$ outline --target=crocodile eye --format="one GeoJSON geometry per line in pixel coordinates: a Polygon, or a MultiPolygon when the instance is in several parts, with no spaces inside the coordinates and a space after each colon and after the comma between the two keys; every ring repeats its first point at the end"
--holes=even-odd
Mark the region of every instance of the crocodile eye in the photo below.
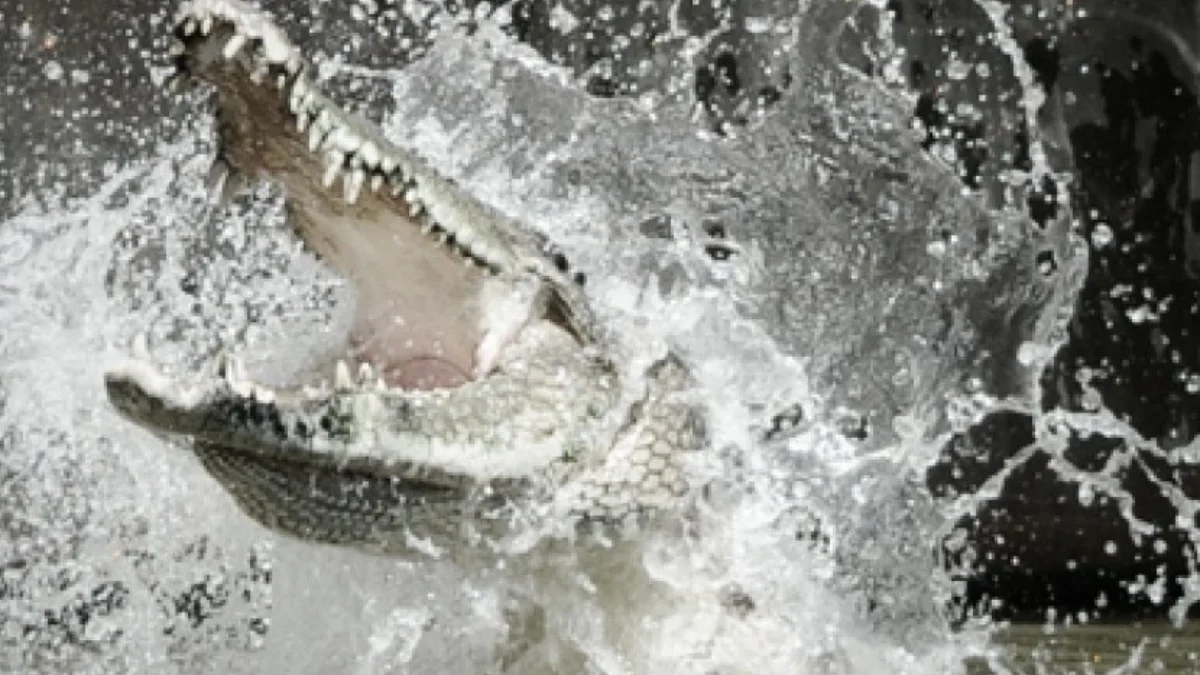
{"type": "Polygon", "coordinates": [[[720,243],[711,243],[704,246],[704,252],[712,259],[716,261],[723,262],[728,260],[735,254],[735,250],[730,247],[720,243]]]}
{"type": "Polygon", "coordinates": [[[566,273],[569,268],[569,264],[564,254],[560,252],[555,252],[552,256],[553,265],[561,272],[566,273]]]}

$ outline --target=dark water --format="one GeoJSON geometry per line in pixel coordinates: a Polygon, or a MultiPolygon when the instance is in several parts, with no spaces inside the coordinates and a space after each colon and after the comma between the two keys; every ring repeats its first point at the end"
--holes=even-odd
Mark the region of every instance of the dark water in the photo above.
{"type": "Polygon", "coordinates": [[[998,642],[1005,650],[990,665],[979,661],[972,664],[973,673],[1036,673],[1040,674],[1097,673],[1131,674],[1138,673],[1176,675],[1200,672],[1200,629],[1194,625],[1181,628],[1162,622],[1101,624],[1053,628],[1037,624],[1016,624],[1001,630],[997,635],[998,642]]]}

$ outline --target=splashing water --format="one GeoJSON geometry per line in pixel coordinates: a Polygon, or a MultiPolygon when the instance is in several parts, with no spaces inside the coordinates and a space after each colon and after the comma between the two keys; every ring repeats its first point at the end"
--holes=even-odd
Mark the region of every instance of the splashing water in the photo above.
{"type": "MultiPolygon", "coordinates": [[[[826,170],[814,148],[870,153],[857,124],[890,119],[884,89],[821,137],[782,134],[779,126],[715,127],[765,153],[793,153],[794,161],[757,186],[705,167],[725,157],[682,101],[697,85],[685,64],[729,36],[729,16],[706,30],[673,6],[661,54],[632,69],[646,92],[616,112],[610,101],[562,95],[497,74],[522,67],[565,90],[577,79],[497,29],[503,18],[470,15],[471,36],[433,7],[411,2],[404,15],[425,17],[429,53],[410,69],[350,64],[361,40],[322,62],[321,75],[345,100],[371,102],[366,114],[466,183],[473,193],[549,233],[589,270],[589,286],[605,321],[634,344],[629,358],[649,358],[667,342],[689,353],[711,411],[717,472],[710,493],[688,525],[596,552],[560,548],[474,570],[441,561],[400,562],[276,537],[248,521],[184,450],[119,420],[103,400],[101,373],[133,345],[180,369],[194,367],[222,344],[237,344],[263,378],[283,380],[345,332],[347,291],[299,249],[284,227],[279,195],[266,186],[228,208],[214,207],[204,185],[212,132],[203,113],[163,122],[144,134],[141,158],[113,158],[102,178],[69,185],[52,173],[0,222],[0,655],[0,672],[474,673],[509,664],[512,672],[677,673],[962,673],[973,657],[1003,668],[986,623],[953,626],[947,608],[956,589],[935,551],[956,520],[996,495],[1012,469],[1036,450],[1031,445],[969,495],[937,503],[923,482],[941,447],[925,437],[942,416],[957,430],[998,408],[1034,415],[1040,447],[1061,447],[1066,429],[1118,438],[1176,462],[1103,409],[1088,414],[1036,410],[1037,395],[952,395],[955,414],[930,414],[943,400],[912,400],[894,416],[888,444],[866,451],[847,440],[808,369],[840,346],[820,343],[804,359],[779,347],[777,335],[737,310],[763,298],[742,296],[778,271],[764,264],[772,233],[751,239],[734,265],[711,267],[690,223],[767,218],[744,207],[791,194],[789,180],[826,170]],[[672,162],[649,159],[646,147],[672,155],[674,180],[693,172],[708,192],[655,196],[661,184],[607,185],[601,162],[645,163],[651,176],[672,162]],[[805,412],[781,446],[762,442],[763,413],[798,401],[805,412]],[[661,207],[650,220],[635,211],[649,203],[661,207]],[[662,137],[643,148],[646,124],[662,137]],[[736,196],[761,189],[758,202],[736,196]]],[[[1034,380],[1062,342],[1084,262],[1066,237],[1058,252],[1059,278],[1021,355],[1034,380]]],[[[996,39],[1014,67],[1034,159],[1025,184],[1049,178],[1060,139],[1037,119],[1041,94],[1011,39],[996,39]]],[[[744,23],[748,34],[779,36],[763,58],[781,67],[815,35],[834,31],[817,13],[778,12],[744,23]]],[[[1118,479],[1120,455],[1100,472],[1082,472],[1058,453],[1052,466],[1060,475],[1121,503],[1131,533],[1152,536],[1118,479]]],[[[389,19],[376,3],[356,3],[349,32],[389,19]]],[[[306,25],[336,41],[344,28],[314,10],[306,25]]],[[[1192,523],[1196,504],[1163,482],[1179,517],[1192,523]]],[[[919,363],[905,377],[920,381],[951,377],[919,363]]],[[[979,4],[1002,35],[1004,8],[990,0],[979,4]]],[[[1017,203],[1010,186],[984,185],[1000,203],[1017,203]]],[[[781,202],[780,210],[803,212],[812,202],[781,202]]],[[[556,19],[566,37],[573,25],[565,8],[556,19]]],[[[932,164],[911,182],[937,181],[932,164]]],[[[760,117],[797,115],[785,105],[760,117]]],[[[997,210],[997,233],[1009,221],[997,210]]]]}

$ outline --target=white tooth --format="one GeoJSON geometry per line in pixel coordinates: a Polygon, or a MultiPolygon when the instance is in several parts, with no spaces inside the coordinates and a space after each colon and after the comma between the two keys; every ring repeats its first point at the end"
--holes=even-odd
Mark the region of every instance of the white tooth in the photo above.
{"type": "Polygon", "coordinates": [[[380,161],[380,166],[383,173],[387,174],[391,174],[396,167],[397,163],[395,159],[388,155],[383,155],[380,161]]]}
{"type": "Polygon", "coordinates": [[[131,347],[131,351],[134,358],[140,361],[150,361],[150,354],[148,346],[148,335],[144,332],[140,332],[134,336],[131,347]]]}
{"type": "Polygon", "coordinates": [[[339,149],[348,154],[352,154],[358,150],[362,143],[362,139],[348,125],[344,125],[335,130],[334,142],[339,149]]]}
{"type": "Polygon", "coordinates": [[[214,20],[211,15],[207,15],[202,18],[200,25],[200,33],[203,35],[208,35],[212,31],[214,20]]]}
{"type": "Polygon", "coordinates": [[[375,389],[380,392],[385,391],[389,388],[388,387],[383,377],[381,375],[375,382],[375,389]]]}
{"type": "Polygon", "coordinates": [[[414,203],[418,201],[418,196],[416,188],[407,188],[404,193],[404,200],[410,203],[414,203]]]}
{"type": "Polygon", "coordinates": [[[357,201],[362,186],[365,179],[365,173],[361,168],[357,168],[350,171],[343,181],[343,197],[346,202],[352,204],[357,201]]]}
{"type": "Polygon", "coordinates": [[[316,145],[312,146],[313,142],[312,132],[310,132],[310,143],[311,151],[315,152],[325,147],[329,147],[329,141],[333,122],[330,113],[325,109],[321,109],[318,113],[314,121],[314,129],[319,129],[316,140],[316,145]]]}
{"type": "Polygon", "coordinates": [[[335,386],[340,389],[348,389],[353,387],[353,383],[351,379],[349,369],[345,361],[339,360],[336,365],[335,372],[335,386]]]}
{"type": "Polygon", "coordinates": [[[301,110],[296,116],[297,131],[303,135],[308,130],[309,124],[311,118],[306,110],[301,110]]]}
{"type": "Polygon", "coordinates": [[[226,351],[222,350],[215,356],[211,365],[211,372],[218,378],[223,379],[227,378],[229,355],[226,351]]]}
{"type": "Polygon", "coordinates": [[[370,185],[372,192],[377,192],[381,186],[384,180],[382,175],[378,174],[374,174],[371,178],[370,185]]]}
{"type": "Polygon", "coordinates": [[[423,210],[423,204],[418,201],[410,201],[409,206],[410,215],[417,216],[421,214],[423,210]]]}
{"type": "Polygon", "coordinates": [[[215,371],[218,377],[231,384],[238,384],[246,381],[247,377],[246,371],[244,365],[241,360],[225,351],[221,351],[217,356],[215,366],[215,371]]]}
{"type": "Polygon", "coordinates": [[[307,89],[307,85],[303,79],[297,79],[292,88],[289,94],[288,103],[290,112],[297,113],[303,109],[303,103],[307,89]]]}
{"type": "Polygon", "coordinates": [[[223,49],[223,54],[226,59],[230,60],[236,57],[239,52],[245,45],[247,40],[245,35],[240,33],[236,33],[228,39],[223,49]]]}
{"type": "Polygon", "coordinates": [[[499,361],[504,349],[514,342],[515,338],[535,314],[542,301],[544,291],[540,281],[528,280],[519,284],[485,285],[481,293],[486,309],[479,318],[482,337],[475,351],[475,365],[473,373],[476,377],[485,377],[499,361]]]}
{"type": "Polygon", "coordinates": [[[325,188],[330,188],[336,179],[344,161],[341,154],[335,152],[329,154],[326,170],[322,180],[322,183],[325,188]]]}
{"type": "Polygon", "coordinates": [[[308,136],[308,145],[310,152],[316,152],[320,146],[325,135],[317,121],[314,121],[309,129],[308,136]]]}
{"type": "Polygon", "coordinates": [[[422,224],[421,230],[422,234],[429,235],[432,231],[433,225],[432,221],[427,221],[422,224]]]}
{"type": "Polygon", "coordinates": [[[168,55],[171,57],[177,57],[183,54],[186,50],[186,46],[181,42],[174,39],[168,49],[168,55]]]}
{"type": "Polygon", "coordinates": [[[265,404],[269,404],[275,402],[275,393],[270,388],[255,386],[251,393],[252,398],[257,402],[265,404]]]}
{"type": "Polygon", "coordinates": [[[266,78],[269,73],[268,66],[264,63],[261,62],[256,64],[249,74],[249,77],[252,83],[257,84],[261,84],[266,78]]]}
{"type": "Polygon", "coordinates": [[[182,32],[185,36],[189,36],[196,32],[198,27],[198,23],[193,17],[189,17],[183,21],[181,28],[182,28],[182,32]]]}
{"type": "Polygon", "coordinates": [[[361,386],[365,386],[373,382],[375,378],[374,370],[370,364],[365,362],[360,365],[358,371],[358,381],[361,386]]]}
{"type": "Polygon", "coordinates": [[[287,77],[283,74],[279,74],[276,79],[276,84],[277,88],[281,90],[285,88],[287,81],[287,77]]]}
{"type": "Polygon", "coordinates": [[[293,55],[294,50],[281,30],[275,26],[264,22],[260,27],[263,51],[267,59],[274,63],[283,63],[293,55]]]}
{"type": "Polygon", "coordinates": [[[212,162],[205,181],[210,195],[216,196],[223,195],[225,186],[229,179],[230,167],[228,163],[223,159],[219,157],[212,162]]]}
{"type": "Polygon", "coordinates": [[[367,166],[372,168],[378,165],[380,161],[380,153],[376,145],[371,140],[363,143],[359,151],[359,155],[363,163],[367,166]]]}

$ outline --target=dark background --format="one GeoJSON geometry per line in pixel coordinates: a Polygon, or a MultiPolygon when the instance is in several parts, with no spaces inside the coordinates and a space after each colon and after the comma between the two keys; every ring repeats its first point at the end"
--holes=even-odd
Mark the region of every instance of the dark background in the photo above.
{"type": "MultiPolygon", "coordinates": [[[[1010,28],[1048,98],[1041,116],[1055,169],[1075,176],[1070,185],[1045,182],[1006,192],[999,174],[1007,167],[1029,168],[1029,130],[1013,120],[1018,90],[1008,59],[987,36],[995,27],[969,1],[892,1],[897,41],[908,49],[903,76],[919,97],[912,116],[925,127],[927,149],[956,148],[962,182],[993,200],[1026,209],[1035,220],[1047,221],[1066,203],[1092,246],[1088,280],[1072,324],[1071,339],[1044,377],[1045,408],[1091,411],[1095,397],[1154,445],[1134,447],[1128,441],[1079,436],[1065,453],[1038,452],[1010,474],[1002,497],[963,519],[976,558],[964,567],[962,549],[947,550],[947,559],[968,581],[963,608],[984,608],[1000,616],[1042,617],[1046,606],[1087,611],[1098,617],[1165,614],[1194,553],[1192,517],[1180,521],[1164,491],[1196,498],[1200,484],[1179,450],[1193,439],[1200,424],[1200,380],[1189,385],[1188,375],[1200,372],[1200,344],[1197,340],[1200,266],[1200,176],[1191,176],[1200,133],[1194,75],[1171,38],[1198,34],[1192,4],[1175,0],[1148,0],[1143,3],[1082,3],[1098,18],[1070,25],[1038,3],[1010,3],[1010,28]],[[1134,514],[1158,526],[1158,535],[1134,543],[1114,501],[1099,495],[1085,508],[1077,485],[1060,480],[1050,458],[1098,475],[1115,459],[1129,459],[1115,474],[1135,500],[1134,514]],[[989,77],[951,75],[947,49],[991,66],[989,77]],[[1128,587],[1138,576],[1167,581],[1163,602],[1128,587]],[[983,92],[992,102],[976,117],[956,115],[959,103],[977,101],[983,92]],[[1153,320],[1136,322],[1128,312],[1148,302],[1159,308],[1153,320]]],[[[16,211],[15,197],[47,185],[62,186],[68,196],[87,194],[113,158],[125,162],[150,153],[155,140],[144,131],[188,113],[158,89],[152,56],[167,48],[164,20],[175,7],[153,0],[0,0],[0,217],[16,211]]],[[[512,1],[512,32],[552,60],[571,67],[592,96],[634,96],[659,83],[628,68],[668,24],[668,3],[605,2],[569,1],[580,24],[566,34],[549,29],[551,4],[542,0],[512,1]],[[648,38],[617,50],[612,39],[638,22],[648,38]]],[[[726,24],[697,60],[691,90],[682,93],[698,106],[698,123],[725,134],[770,107],[790,83],[786,72],[766,73],[761,38],[744,28],[743,17],[774,10],[773,2],[680,3],[685,25],[698,34],[726,24]]],[[[928,483],[942,497],[971,491],[1002,468],[1010,455],[1034,441],[1032,420],[1020,414],[998,412],[946,448],[928,483]]],[[[335,48],[361,31],[362,21],[350,17],[356,3],[321,4],[318,21],[308,3],[267,2],[302,43],[335,48]]],[[[365,13],[371,20],[403,26],[354,58],[394,66],[421,55],[421,36],[429,27],[406,23],[389,2],[374,2],[365,13]]],[[[871,73],[881,66],[871,51],[871,18],[864,15],[843,46],[846,61],[871,73]]],[[[471,7],[449,5],[446,15],[469,27],[471,7]]]]}

